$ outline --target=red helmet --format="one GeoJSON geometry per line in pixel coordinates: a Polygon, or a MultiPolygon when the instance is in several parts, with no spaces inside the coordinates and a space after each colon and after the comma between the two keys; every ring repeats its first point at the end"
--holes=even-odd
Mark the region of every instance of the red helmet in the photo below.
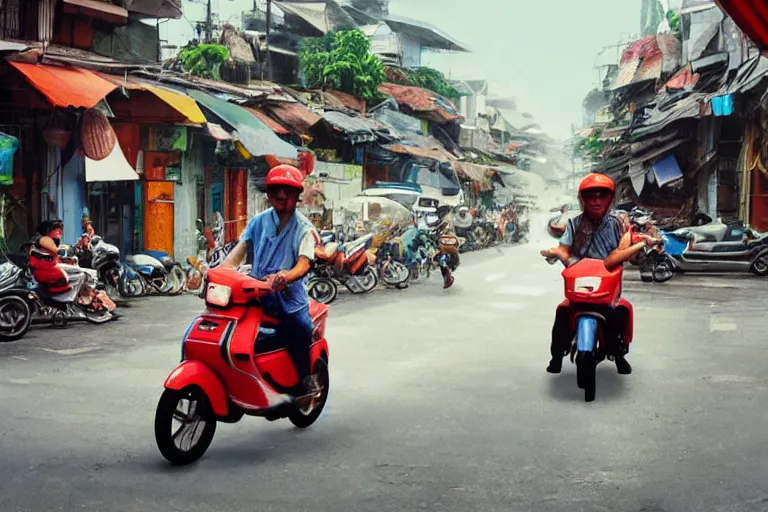
{"type": "Polygon", "coordinates": [[[615,191],[615,185],[612,179],[603,174],[593,173],[586,176],[581,182],[579,188],[579,195],[583,194],[586,191],[592,189],[607,189],[613,194],[615,191]]]}
{"type": "Polygon", "coordinates": [[[268,173],[266,179],[266,186],[286,186],[298,189],[303,191],[303,176],[300,170],[290,165],[282,164],[271,169],[268,173]]]}

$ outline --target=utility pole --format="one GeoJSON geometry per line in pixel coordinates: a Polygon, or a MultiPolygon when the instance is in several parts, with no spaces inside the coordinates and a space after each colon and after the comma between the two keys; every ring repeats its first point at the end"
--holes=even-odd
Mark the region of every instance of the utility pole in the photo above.
{"type": "Polygon", "coordinates": [[[212,0],[207,0],[206,24],[205,27],[205,43],[209,45],[212,41],[212,12],[211,10],[212,0]]]}
{"type": "Polygon", "coordinates": [[[273,78],[271,57],[270,44],[270,40],[272,12],[272,0],[266,0],[266,39],[265,43],[266,53],[267,79],[271,82],[273,78]]]}

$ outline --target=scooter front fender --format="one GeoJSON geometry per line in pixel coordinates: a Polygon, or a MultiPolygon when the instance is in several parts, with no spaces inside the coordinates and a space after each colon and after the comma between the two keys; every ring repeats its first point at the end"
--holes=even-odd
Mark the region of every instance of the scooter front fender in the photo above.
{"type": "Polygon", "coordinates": [[[212,371],[199,361],[184,361],[172,371],[166,379],[164,383],[165,388],[179,391],[188,386],[194,385],[202,389],[207,396],[210,402],[214,412],[217,416],[226,417],[228,414],[228,395],[226,390],[221,382],[212,371]]]}
{"type": "Polygon", "coordinates": [[[595,350],[599,334],[598,320],[594,316],[588,315],[582,315],[576,319],[576,334],[577,350],[580,352],[591,352],[595,350]]]}

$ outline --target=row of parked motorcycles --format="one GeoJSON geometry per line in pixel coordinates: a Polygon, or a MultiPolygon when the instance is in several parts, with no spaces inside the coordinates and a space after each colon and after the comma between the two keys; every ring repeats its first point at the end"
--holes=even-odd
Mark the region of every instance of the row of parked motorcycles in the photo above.
{"type": "Polygon", "coordinates": [[[478,210],[460,206],[455,215],[454,222],[457,235],[466,239],[466,243],[462,245],[461,252],[475,251],[502,244],[513,244],[527,241],[529,229],[529,221],[520,218],[525,212],[511,204],[500,209],[488,210],[478,210]]]}
{"type": "Polygon", "coordinates": [[[453,273],[460,265],[460,249],[465,240],[454,233],[451,219],[452,211],[451,207],[442,207],[434,214],[407,222],[397,222],[388,218],[372,228],[374,232],[355,236],[346,236],[338,231],[322,231],[315,252],[315,260],[312,272],[309,277],[307,287],[310,298],[322,304],[330,304],[336,299],[338,292],[338,283],[354,294],[369,293],[382,282],[385,286],[400,289],[406,289],[411,282],[429,279],[432,273],[444,266],[453,273]]]}
{"type": "MultiPolygon", "coordinates": [[[[687,273],[727,273],[734,272],[749,273],[761,277],[768,276],[768,233],[760,233],[738,221],[724,222],[721,218],[715,219],[701,213],[696,216],[695,225],[668,230],[660,230],[652,212],[637,208],[629,210],[618,210],[614,212],[622,219],[624,230],[632,233],[634,242],[641,235],[648,235],[661,241],[656,247],[645,247],[630,263],[639,268],[642,281],[661,283],[668,281],[677,274],[687,273]]],[[[554,237],[562,236],[569,216],[564,210],[561,214],[550,219],[549,232],[554,237]]]]}
{"type": "Polygon", "coordinates": [[[187,289],[187,271],[166,253],[154,251],[128,256],[121,262],[119,249],[94,233],[90,224],[84,220],[84,232],[73,246],[60,245],[57,266],[68,275],[68,284],[59,288],[41,285],[30,262],[30,255],[46,258],[31,242],[21,246],[18,252],[4,254],[4,262],[0,264],[0,342],[16,341],[25,336],[33,324],[47,324],[58,328],[66,327],[70,322],[83,321],[94,324],[103,324],[117,318],[115,301],[124,298],[152,295],[177,295],[187,289]],[[89,295],[92,300],[82,300],[89,295]]]}

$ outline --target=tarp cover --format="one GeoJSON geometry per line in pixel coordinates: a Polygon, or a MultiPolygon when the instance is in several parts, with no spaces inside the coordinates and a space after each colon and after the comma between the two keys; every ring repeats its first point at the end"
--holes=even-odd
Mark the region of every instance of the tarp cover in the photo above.
{"type": "Polygon", "coordinates": [[[30,83],[55,107],[93,108],[107,95],[118,87],[90,70],[13,62],[8,62],[14,67],[21,72],[30,83]]]}
{"type": "Polygon", "coordinates": [[[297,148],[277,137],[270,127],[265,124],[250,112],[243,108],[198,90],[188,89],[187,94],[227,123],[235,130],[234,136],[239,140],[251,155],[256,156],[272,155],[287,158],[296,159],[298,155],[297,148]]]}

